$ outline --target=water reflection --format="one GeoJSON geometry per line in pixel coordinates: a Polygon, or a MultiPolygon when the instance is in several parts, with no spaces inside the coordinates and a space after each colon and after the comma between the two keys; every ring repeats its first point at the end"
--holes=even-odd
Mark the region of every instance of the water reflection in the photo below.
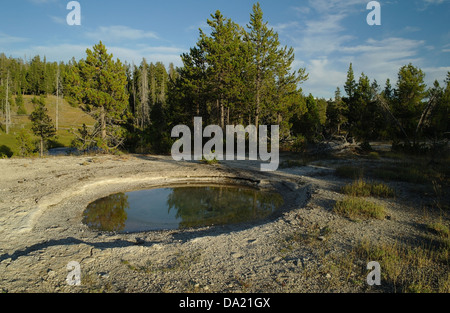
{"type": "Polygon", "coordinates": [[[231,224],[256,220],[266,217],[280,207],[283,203],[282,197],[277,193],[237,187],[221,186],[219,187],[184,187],[156,189],[117,194],[97,200],[89,205],[84,214],[83,222],[93,229],[104,231],[125,232],[131,232],[170,229],[180,229],[205,226],[231,224]]]}
{"type": "Polygon", "coordinates": [[[110,231],[119,232],[126,228],[127,213],[126,210],[130,207],[127,194],[119,193],[103,198],[97,200],[89,205],[87,210],[85,210],[82,222],[94,229],[104,231],[110,231]]]}

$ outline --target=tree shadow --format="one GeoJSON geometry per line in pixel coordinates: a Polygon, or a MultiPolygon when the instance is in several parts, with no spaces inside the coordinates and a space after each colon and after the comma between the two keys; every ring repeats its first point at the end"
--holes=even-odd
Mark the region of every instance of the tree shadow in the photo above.
{"type": "Polygon", "coordinates": [[[13,152],[9,147],[5,145],[1,145],[0,148],[0,159],[3,155],[6,156],[7,158],[11,158],[12,157],[14,153],[13,152]]]}
{"type": "Polygon", "coordinates": [[[58,246],[67,246],[83,244],[102,250],[119,247],[126,247],[138,245],[152,245],[158,243],[160,241],[139,243],[131,241],[120,239],[122,240],[116,240],[113,242],[89,242],[72,237],[64,238],[63,239],[51,240],[39,243],[33,245],[20,250],[16,250],[11,254],[6,254],[0,255],[0,262],[7,259],[14,261],[20,257],[29,255],[31,253],[51,247],[58,246]]]}

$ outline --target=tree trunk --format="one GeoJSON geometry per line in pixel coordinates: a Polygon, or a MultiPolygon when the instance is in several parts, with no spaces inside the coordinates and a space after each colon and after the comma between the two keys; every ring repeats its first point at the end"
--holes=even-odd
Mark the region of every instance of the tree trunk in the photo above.
{"type": "Polygon", "coordinates": [[[6,92],[6,104],[5,108],[6,120],[6,134],[9,134],[10,127],[11,121],[11,116],[9,98],[9,70],[7,75],[6,92]]]}
{"type": "Polygon", "coordinates": [[[258,132],[259,128],[259,118],[260,110],[259,103],[259,99],[257,98],[256,110],[255,115],[255,123],[256,129],[258,132]]]}
{"type": "Polygon", "coordinates": [[[225,117],[224,108],[223,101],[220,101],[221,113],[221,119],[220,124],[221,122],[221,128],[224,129],[225,127],[225,117]]]}
{"type": "Polygon", "coordinates": [[[40,139],[40,156],[42,159],[43,155],[44,145],[44,141],[42,137],[40,139]]]}
{"type": "Polygon", "coordinates": [[[148,74],[147,65],[144,61],[142,65],[141,78],[141,89],[140,87],[141,95],[140,94],[141,102],[141,128],[144,129],[144,128],[149,122],[149,113],[148,96],[149,92],[148,91],[148,74]]]}
{"type": "Polygon", "coordinates": [[[101,111],[100,119],[101,127],[101,134],[102,140],[105,144],[106,142],[106,136],[107,138],[106,129],[106,115],[104,106],[102,106],[101,111]]]}
{"type": "Polygon", "coordinates": [[[255,124],[257,132],[258,132],[259,128],[259,123],[260,105],[260,81],[259,72],[257,76],[256,87],[256,103],[255,120],[255,124]]]}
{"type": "Polygon", "coordinates": [[[56,80],[57,87],[56,110],[55,127],[57,132],[59,129],[59,78],[60,72],[58,67],[57,78],[57,82],[56,80]]]}

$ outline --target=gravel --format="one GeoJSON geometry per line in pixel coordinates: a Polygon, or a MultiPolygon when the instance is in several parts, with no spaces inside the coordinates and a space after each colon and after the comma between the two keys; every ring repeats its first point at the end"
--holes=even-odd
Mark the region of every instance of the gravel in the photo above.
{"type": "Polygon", "coordinates": [[[343,197],[339,192],[341,186],[350,181],[333,176],[336,160],[321,161],[319,166],[307,166],[281,169],[272,173],[261,173],[257,162],[243,161],[225,162],[218,165],[208,165],[195,162],[174,162],[170,157],[156,156],[125,155],[121,156],[65,156],[40,159],[20,159],[0,160],[0,277],[0,290],[7,292],[263,292],[363,292],[371,289],[363,283],[367,277],[361,275],[367,264],[360,264],[361,269],[347,270],[335,266],[359,241],[390,242],[421,235],[421,203],[410,197],[424,198],[401,184],[395,185],[405,195],[396,199],[381,200],[388,209],[389,219],[354,222],[333,213],[332,209],[335,201],[343,197]],[[81,223],[83,211],[90,202],[113,193],[186,183],[237,183],[278,190],[285,200],[285,205],[274,215],[264,220],[246,224],[207,227],[182,231],[163,231],[132,234],[104,233],[92,231],[81,223]],[[80,286],[70,286],[66,280],[69,273],[67,266],[72,260],[80,264],[82,280],[80,286]],[[325,227],[331,231],[324,234],[320,233],[325,227]],[[351,283],[348,276],[354,277],[351,283]]]}

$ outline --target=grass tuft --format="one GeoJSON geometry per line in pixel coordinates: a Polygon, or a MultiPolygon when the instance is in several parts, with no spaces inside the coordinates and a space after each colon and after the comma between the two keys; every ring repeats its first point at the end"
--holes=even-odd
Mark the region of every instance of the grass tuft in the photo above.
{"type": "Polygon", "coordinates": [[[433,222],[435,223],[428,224],[427,227],[428,229],[438,235],[439,237],[444,238],[449,238],[450,236],[450,232],[449,227],[440,222],[433,222]]]}
{"type": "Polygon", "coordinates": [[[395,196],[395,191],[391,188],[385,184],[381,183],[369,183],[362,179],[358,179],[351,184],[347,185],[342,188],[342,192],[346,195],[357,197],[369,197],[371,196],[376,197],[387,198],[391,198],[395,196]]]}
{"type": "Polygon", "coordinates": [[[338,166],[335,171],[335,175],[342,178],[348,178],[357,179],[363,177],[363,169],[359,167],[349,166],[338,166]]]}
{"type": "Polygon", "coordinates": [[[355,197],[349,196],[343,200],[337,201],[333,209],[335,213],[353,220],[364,219],[371,219],[369,218],[378,219],[384,219],[386,215],[386,209],[382,206],[366,200],[355,197]]]}
{"type": "Polygon", "coordinates": [[[408,245],[401,245],[397,243],[391,244],[374,244],[367,241],[362,241],[354,250],[359,258],[367,262],[374,261],[380,262],[382,278],[382,286],[393,288],[393,292],[418,293],[429,293],[433,292],[442,293],[446,293],[450,292],[450,275],[448,272],[448,260],[441,256],[445,254],[448,258],[448,247],[443,246],[439,249],[427,244],[420,246],[409,247],[408,245]]]}

